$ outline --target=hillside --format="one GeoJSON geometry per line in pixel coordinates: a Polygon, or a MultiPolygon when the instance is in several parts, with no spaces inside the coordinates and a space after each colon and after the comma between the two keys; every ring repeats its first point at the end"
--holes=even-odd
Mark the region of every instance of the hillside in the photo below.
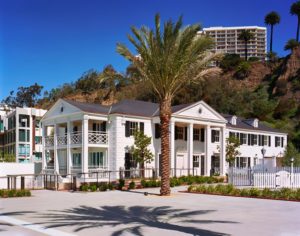
{"type": "MultiPolygon", "coordinates": [[[[219,112],[234,114],[246,117],[256,117],[272,126],[283,130],[289,133],[290,140],[300,149],[300,56],[300,48],[296,48],[287,57],[271,62],[263,62],[253,61],[245,62],[238,58],[223,60],[220,65],[224,72],[217,77],[208,79],[197,84],[192,84],[181,90],[173,101],[174,105],[198,101],[202,99],[208,103],[219,112]]],[[[135,99],[156,102],[156,97],[148,86],[144,82],[140,82],[132,67],[127,68],[126,74],[121,74],[114,70],[112,66],[107,66],[101,73],[93,70],[86,73],[79,79],[73,83],[65,84],[60,87],[47,92],[43,98],[38,101],[37,106],[42,108],[49,109],[58,98],[65,98],[85,102],[104,104],[109,105],[125,98],[130,99],[135,99]]]]}

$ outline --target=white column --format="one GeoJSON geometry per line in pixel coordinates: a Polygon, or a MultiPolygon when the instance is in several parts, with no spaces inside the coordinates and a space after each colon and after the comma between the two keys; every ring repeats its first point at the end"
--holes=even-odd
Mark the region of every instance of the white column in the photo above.
{"type": "Polygon", "coordinates": [[[221,176],[225,176],[226,172],[226,142],[225,131],[225,127],[222,127],[220,131],[220,137],[221,135],[220,140],[220,174],[221,176]]]}
{"type": "Polygon", "coordinates": [[[87,173],[88,171],[88,116],[86,115],[83,116],[82,125],[82,171],[83,173],[87,173]]]}
{"type": "MultiPolygon", "coordinates": [[[[176,122],[172,121],[170,123],[170,157],[171,169],[172,169],[176,168],[175,161],[176,163],[175,156],[175,123],[176,122]]],[[[175,173],[176,172],[172,173],[175,174],[175,173]]]]}
{"type": "Polygon", "coordinates": [[[47,135],[46,131],[47,127],[42,124],[42,135],[41,133],[42,137],[42,170],[45,170],[47,162],[46,157],[45,139],[45,138],[47,135]]]}
{"type": "MultiPolygon", "coordinates": [[[[28,157],[30,161],[30,162],[34,162],[33,157],[33,137],[32,133],[33,135],[32,129],[36,127],[32,125],[34,125],[33,123],[33,119],[31,113],[29,116],[28,131],[29,129],[29,150],[28,157]]],[[[27,133],[27,130],[26,131],[27,133]]]]}
{"type": "Polygon", "coordinates": [[[59,173],[59,168],[58,157],[57,142],[57,124],[54,124],[54,171],[55,173],[59,173]]]}
{"type": "Polygon", "coordinates": [[[67,174],[71,174],[72,162],[71,144],[71,135],[70,137],[72,128],[71,125],[71,121],[68,121],[67,124],[67,174]]]}
{"type": "Polygon", "coordinates": [[[188,156],[188,164],[189,174],[193,174],[193,169],[192,171],[193,165],[193,123],[189,123],[187,131],[188,131],[187,140],[188,156]]]}
{"type": "Polygon", "coordinates": [[[209,125],[207,125],[205,131],[205,136],[206,134],[205,141],[205,175],[209,176],[210,175],[211,165],[211,152],[210,148],[211,140],[211,129],[209,125]]]}

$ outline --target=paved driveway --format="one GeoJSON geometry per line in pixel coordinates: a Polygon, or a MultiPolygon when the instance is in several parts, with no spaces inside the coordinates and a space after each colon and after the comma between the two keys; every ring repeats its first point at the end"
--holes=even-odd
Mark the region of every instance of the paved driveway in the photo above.
{"type": "MultiPolygon", "coordinates": [[[[173,188],[173,194],[169,197],[161,197],[151,194],[145,197],[142,191],[128,192],[112,191],[108,192],[82,193],[59,192],[43,190],[33,192],[33,197],[28,198],[0,199],[0,235],[53,235],[58,236],[81,235],[85,236],[92,235],[174,235],[270,235],[300,235],[300,203],[294,202],[227,197],[181,193],[177,191],[182,188],[173,188]]],[[[147,190],[156,193],[158,189],[147,190]]]]}

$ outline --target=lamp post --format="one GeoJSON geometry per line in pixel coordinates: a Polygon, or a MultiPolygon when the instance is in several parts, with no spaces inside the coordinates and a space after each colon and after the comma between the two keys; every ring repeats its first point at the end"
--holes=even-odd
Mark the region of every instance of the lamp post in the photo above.
{"type": "Polygon", "coordinates": [[[263,164],[263,172],[264,170],[264,159],[266,151],[267,150],[263,147],[261,150],[262,155],[263,159],[262,166],[263,164]]]}
{"type": "Polygon", "coordinates": [[[291,179],[290,184],[291,182],[291,186],[293,186],[293,171],[294,173],[293,169],[294,157],[291,157],[290,161],[291,163],[291,174],[290,175],[291,179]]]}
{"type": "Polygon", "coordinates": [[[25,150],[25,159],[27,159],[27,143],[26,145],[27,141],[27,129],[26,129],[28,125],[28,123],[27,119],[23,118],[25,119],[21,119],[21,122],[26,124],[25,129],[25,146],[24,144],[25,150]]]}

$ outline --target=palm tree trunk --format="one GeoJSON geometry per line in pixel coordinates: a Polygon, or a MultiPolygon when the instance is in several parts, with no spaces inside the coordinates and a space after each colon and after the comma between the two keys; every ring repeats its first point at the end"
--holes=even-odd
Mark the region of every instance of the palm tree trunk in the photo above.
{"type": "Polygon", "coordinates": [[[246,40],[245,43],[245,60],[246,62],[248,58],[248,54],[247,56],[248,53],[248,49],[247,46],[248,42],[246,40]]]}
{"type": "Polygon", "coordinates": [[[298,16],[297,30],[296,41],[299,42],[299,34],[300,20],[300,16],[298,16]]]}
{"type": "Polygon", "coordinates": [[[271,25],[271,31],[270,44],[270,52],[272,53],[273,37],[273,25],[271,25]]]}
{"type": "Polygon", "coordinates": [[[170,195],[170,141],[170,135],[169,130],[171,114],[171,99],[169,98],[165,98],[164,100],[160,102],[160,111],[161,133],[161,188],[160,192],[161,196],[166,196],[170,195]]]}

